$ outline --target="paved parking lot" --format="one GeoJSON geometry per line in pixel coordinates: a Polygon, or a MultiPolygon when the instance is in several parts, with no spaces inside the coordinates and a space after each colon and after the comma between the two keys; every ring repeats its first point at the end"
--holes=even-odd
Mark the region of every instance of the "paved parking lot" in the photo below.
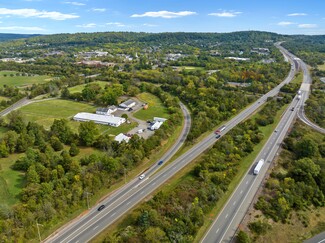
{"type": "Polygon", "coordinates": [[[132,123],[133,121],[138,123],[138,126],[129,131],[128,134],[137,134],[137,135],[146,139],[154,134],[154,131],[152,131],[148,129],[149,123],[146,121],[141,120],[134,117],[133,118],[133,113],[137,112],[138,110],[143,109],[143,102],[142,102],[135,98],[132,98],[135,102],[136,100],[136,104],[133,108],[132,106],[133,111],[118,110],[112,114],[115,116],[122,116],[123,114],[127,114],[128,118],[132,123]],[[140,133],[139,130],[140,130],[144,131],[140,133]]]}

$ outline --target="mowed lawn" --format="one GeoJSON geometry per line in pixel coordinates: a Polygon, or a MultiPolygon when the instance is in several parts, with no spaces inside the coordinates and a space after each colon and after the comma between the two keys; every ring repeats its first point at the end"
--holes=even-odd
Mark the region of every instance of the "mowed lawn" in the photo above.
{"type": "Polygon", "coordinates": [[[318,65],[318,69],[320,70],[324,70],[325,72],[325,63],[321,65],[318,65]]]}
{"type": "Polygon", "coordinates": [[[18,196],[22,189],[24,185],[24,173],[17,171],[11,169],[10,167],[14,164],[16,160],[24,155],[25,154],[13,154],[6,158],[1,158],[0,161],[0,168],[1,166],[0,173],[0,204],[14,205],[17,201],[18,203],[18,196]]]}
{"type": "MultiPolygon", "coordinates": [[[[80,84],[82,85],[78,85],[73,87],[68,88],[68,89],[71,94],[73,93],[82,92],[82,91],[87,84],[80,84]]],[[[107,84],[108,86],[109,82],[101,81],[95,81],[90,83],[95,84],[97,84],[104,89],[107,84]]]]}
{"type": "Polygon", "coordinates": [[[18,72],[10,71],[0,71],[0,87],[3,87],[3,85],[12,86],[22,87],[27,86],[34,84],[37,84],[49,82],[52,79],[48,76],[41,75],[29,76],[16,76],[16,73],[18,72]],[[14,76],[12,77],[9,75],[13,74],[14,76]],[[7,75],[6,77],[4,76],[7,75]]]}
{"type": "Polygon", "coordinates": [[[148,103],[149,108],[146,110],[142,109],[135,113],[134,117],[139,119],[142,120],[146,120],[153,119],[153,117],[157,117],[168,118],[169,116],[168,111],[159,98],[149,93],[141,93],[136,97],[140,100],[145,103],[148,103]]]}
{"type": "MultiPolygon", "coordinates": [[[[33,121],[45,127],[45,129],[49,129],[53,123],[54,119],[67,119],[71,128],[74,132],[77,132],[80,124],[79,122],[72,120],[73,116],[80,112],[84,112],[95,113],[97,107],[88,104],[72,101],[66,100],[56,99],[54,100],[49,100],[37,102],[25,106],[20,109],[27,121],[33,121]]],[[[130,124],[123,124],[117,128],[105,125],[101,125],[97,124],[96,125],[100,133],[106,133],[114,135],[121,133],[125,133],[132,129],[137,124],[132,123],[130,124]]]]}

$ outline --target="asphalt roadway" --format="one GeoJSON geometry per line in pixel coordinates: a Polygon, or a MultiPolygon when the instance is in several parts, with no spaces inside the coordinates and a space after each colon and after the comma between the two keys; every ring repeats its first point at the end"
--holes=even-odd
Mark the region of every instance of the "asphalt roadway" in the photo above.
{"type": "MultiPolygon", "coordinates": [[[[103,201],[101,204],[106,205],[106,208],[99,212],[97,209],[100,204],[93,208],[85,215],[75,220],[67,226],[55,233],[44,242],[71,242],[75,243],[82,242],[87,242],[93,238],[111,224],[136,205],[142,201],[193,160],[214,144],[217,140],[214,133],[212,133],[175,160],[154,174],[160,167],[156,164],[147,171],[145,179],[141,180],[136,178],[119,190],[114,194],[103,201]]],[[[289,82],[294,78],[295,72],[294,63],[292,63],[293,68],[291,70],[287,78],[280,84],[259,99],[228,122],[223,125],[227,126],[223,132],[222,130],[221,137],[242,121],[246,119],[259,108],[262,104],[266,102],[267,98],[275,96],[283,85],[289,82]]],[[[170,158],[173,155],[169,152],[165,155],[164,159],[170,158]]],[[[180,138],[179,144],[186,139],[184,138],[180,138]]],[[[175,148],[174,153],[178,150],[175,148]]]]}
{"type": "Polygon", "coordinates": [[[264,178],[269,168],[271,163],[276,155],[278,150],[286,135],[298,112],[308,98],[311,79],[306,65],[298,58],[289,53],[281,47],[279,47],[291,60],[294,64],[293,68],[296,69],[302,68],[304,75],[303,82],[300,89],[302,91],[300,100],[297,94],[284,114],[283,114],[279,123],[273,133],[269,138],[267,142],[256,158],[255,161],[241,181],[224,207],[202,240],[203,243],[218,242],[232,242],[239,225],[244,217],[256,193],[261,185],[264,178]],[[253,172],[255,166],[260,159],[264,159],[266,161],[258,175],[254,175],[253,172]]]}

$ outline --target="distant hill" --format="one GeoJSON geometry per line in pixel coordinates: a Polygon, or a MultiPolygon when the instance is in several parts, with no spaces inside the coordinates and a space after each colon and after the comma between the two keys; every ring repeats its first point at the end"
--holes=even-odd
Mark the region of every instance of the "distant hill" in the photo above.
{"type": "Polygon", "coordinates": [[[27,38],[38,36],[40,35],[38,34],[14,34],[4,33],[0,33],[0,42],[4,42],[5,41],[18,39],[27,38]]]}

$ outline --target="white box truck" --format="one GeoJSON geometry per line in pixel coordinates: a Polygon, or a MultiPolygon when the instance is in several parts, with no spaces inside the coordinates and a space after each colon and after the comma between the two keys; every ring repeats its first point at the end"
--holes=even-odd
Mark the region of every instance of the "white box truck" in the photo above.
{"type": "Polygon", "coordinates": [[[256,175],[259,173],[264,163],[264,159],[260,159],[256,166],[255,166],[253,174],[256,175]]]}

